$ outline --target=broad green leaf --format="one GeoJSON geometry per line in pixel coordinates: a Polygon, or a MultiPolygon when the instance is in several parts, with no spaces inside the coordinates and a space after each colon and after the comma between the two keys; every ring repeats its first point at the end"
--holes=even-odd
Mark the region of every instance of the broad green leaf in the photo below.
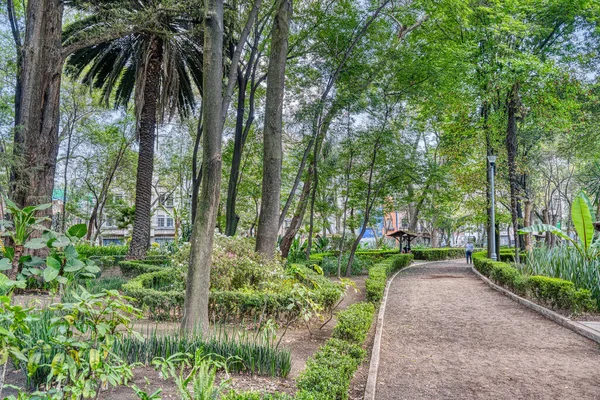
{"type": "Polygon", "coordinates": [[[542,232],[549,232],[558,236],[575,244],[577,244],[567,234],[555,226],[547,224],[535,224],[530,226],[519,229],[518,234],[524,234],[542,232]]]}
{"type": "Polygon", "coordinates": [[[64,250],[65,256],[67,259],[68,260],[78,259],[78,254],[75,248],[72,244],[69,244],[64,250]]]}
{"type": "Polygon", "coordinates": [[[83,238],[87,233],[87,226],[84,224],[77,224],[70,227],[67,232],[68,235],[79,239],[83,238]]]}
{"type": "Polygon", "coordinates": [[[592,243],[594,234],[594,230],[592,216],[588,205],[590,200],[586,201],[585,194],[581,193],[574,199],[571,210],[573,223],[585,252],[587,254],[592,243]]]}
{"type": "Polygon", "coordinates": [[[44,268],[43,277],[46,282],[50,282],[54,280],[58,276],[59,272],[59,270],[51,267],[47,267],[45,270],[44,268]]]}
{"type": "Polygon", "coordinates": [[[65,235],[61,235],[54,241],[53,241],[51,246],[55,248],[62,248],[68,246],[70,243],[71,245],[71,240],[66,236],[65,235]]]}
{"type": "Polygon", "coordinates": [[[46,265],[57,270],[60,270],[61,266],[62,266],[60,261],[51,256],[48,256],[46,259],[46,265]]]}
{"type": "Polygon", "coordinates": [[[11,260],[7,258],[3,258],[1,259],[0,260],[0,271],[12,269],[10,268],[12,267],[11,260]]]}
{"type": "Polygon", "coordinates": [[[36,266],[44,264],[45,262],[42,258],[35,256],[34,256],[23,264],[26,266],[36,266]]]}
{"type": "Polygon", "coordinates": [[[41,249],[46,247],[47,245],[46,246],[47,241],[45,239],[41,238],[34,238],[24,244],[24,247],[30,249],[41,249]]]}

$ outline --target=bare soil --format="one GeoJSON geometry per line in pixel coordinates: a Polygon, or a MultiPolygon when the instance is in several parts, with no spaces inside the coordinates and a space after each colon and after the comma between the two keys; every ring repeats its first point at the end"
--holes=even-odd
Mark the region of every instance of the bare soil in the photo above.
{"type": "Polygon", "coordinates": [[[385,316],[376,396],[377,400],[404,399],[600,399],[600,349],[598,345],[526,308],[495,291],[479,280],[465,263],[453,261],[414,267],[399,274],[391,286],[385,316]]]}

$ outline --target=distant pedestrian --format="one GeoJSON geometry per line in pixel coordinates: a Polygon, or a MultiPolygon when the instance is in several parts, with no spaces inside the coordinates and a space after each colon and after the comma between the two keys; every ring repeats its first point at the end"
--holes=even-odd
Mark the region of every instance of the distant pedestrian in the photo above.
{"type": "Polygon", "coordinates": [[[469,242],[466,245],[466,256],[467,264],[472,264],[472,255],[474,248],[474,247],[473,243],[469,242]]]}

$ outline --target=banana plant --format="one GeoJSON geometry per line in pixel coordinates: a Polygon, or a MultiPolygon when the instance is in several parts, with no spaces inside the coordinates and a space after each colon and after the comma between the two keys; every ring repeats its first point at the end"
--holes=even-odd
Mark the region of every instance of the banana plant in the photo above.
{"type": "Polygon", "coordinates": [[[594,228],[593,223],[596,218],[591,202],[584,192],[580,192],[575,198],[572,204],[571,211],[571,216],[578,238],[574,239],[568,235],[568,233],[552,225],[546,224],[535,224],[531,226],[520,229],[519,234],[525,234],[539,232],[550,232],[571,243],[575,247],[582,257],[589,260],[594,257],[593,249],[600,246],[600,240],[594,240],[594,228]]]}
{"type": "Polygon", "coordinates": [[[21,271],[21,267],[24,261],[24,249],[29,247],[31,235],[36,231],[47,229],[41,224],[50,219],[46,217],[37,217],[36,212],[45,210],[52,206],[50,203],[36,206],[28,206],[21,209],[16,204],[6,197],[4,197],[7,211],[11,216],[11,221],[0,220],[0,227],[6,229],[0,236],[10,237],[13,245],[12,247],[3,247],[3,257],[0,257],[0,271],[8,270],[7,275],[11,280],[15,280],[21,271]]]}

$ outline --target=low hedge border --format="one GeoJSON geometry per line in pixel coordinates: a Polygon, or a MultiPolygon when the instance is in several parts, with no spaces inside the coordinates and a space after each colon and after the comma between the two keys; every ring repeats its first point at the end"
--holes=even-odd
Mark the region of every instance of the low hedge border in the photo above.
{"type": "Polygon", "coordinates": [[[480,252],[473,255],[473,265],[481,274],[487,277],[495,283],[513,292],[518,295],[532,300],[541,305],[552,309],[570,314],[578,314],[584,312],[593,312],[598,310],[589,290],[576,288],[573,282],[561,279],[544,276],[533,276],[525,275],[519,270],[504,262],[488,260],[486,252],[480,252]]]}
{"type": "MultiPolygon", "coordinates": [[[[372,261],[377,261],[393,255],[400,254],[398,249],[392,250],[372,250],[356,251],[355,256],[371,260],[372,261]]],[[[320,264],[325,257],[336,257],[339,255],[339,251],[328,251],[330,252],[316,253],[310,255],[309,262],[314,263],[320,264]]]]}
{"type": "MultiPolygon", "coordinates": [[[[179,280],[177,274],[185,274],[179,269],[151,266],[160,270],[142,274],[123,285],[123,290],[126,295],[135,299],[136,305],[148,311],[152,318],[156,320],[177,320],[181,315],[185,297],[184,275],[179,280]]],[[[284,319],[291,315],[288,306],[291,302],[292,294],[288,292],[264,292],[258,291],[240,290],[238,291],[211,291],[209,298],[209,311],[212,319],[221,321],[227,318],[244,319],[253,319],[262,315],[266,318],[284,319]]],[[[331,310],[339,300],[341,292],[333,282],[301,265],[295,267],[301,269],[317,287],[311,300],[322,305],[325,311],[331,310]]]]}
{"type": "Polygon", "coordinates": [[[414,256],[415,260],[437,261],[440,260],[455,259],[459,258],[466,257],[466,252],[464,248],[424,248],[420,249],[412,249],[411,251],[414,256]]]}
{"type": "Polygon", "coordinates": [[[366,296],[368,301],[374,303],[379,303],[383,297],[388,277],[395,272],[410,265],[410,264],[413,259],[413,254],[398,254],[388,258],[374,265],[369,271],[369,275],[365,283],[366,287],[366,296]]]}
{"type": "Polygon", "coordinates": [[[134,277],[143,274],[147,273],[160,271],[169,265],[169,259],[162,257],[150,257],[145,259],[141,260],[119,261],[118,264],[122,274],[127,277],[134,277]]]}
{"type": "MultiPolygon", "coordinates": [[[[366,353],[362,346],[373,323],[376,307],[383,294],[376,299],[372,298],[367,302],[356,303],[337,313],[337,322],[331,337],[307,362],[305,370],[301,373],[297,380],[298,391],[295,396],[295,400],[347,400],[351,380],[360,363],[364,360],[366,353]]],[[[409,265],[413,258],[412,254],[397,254],[378,263],[371,268],[367,284],[373,288],[380,286],[383,279],[383,291],[388,277],[393,273],[409,265]]],[[[277,397],[281,394],[260,394],[254,392],[232,393],[228,400],[292,399],[290,397],[277,397]]],[[[369,297],[369,288],[366,295],[369,297]]],[[[374,292],[379,293],[378,289],[374,292]]]]}

